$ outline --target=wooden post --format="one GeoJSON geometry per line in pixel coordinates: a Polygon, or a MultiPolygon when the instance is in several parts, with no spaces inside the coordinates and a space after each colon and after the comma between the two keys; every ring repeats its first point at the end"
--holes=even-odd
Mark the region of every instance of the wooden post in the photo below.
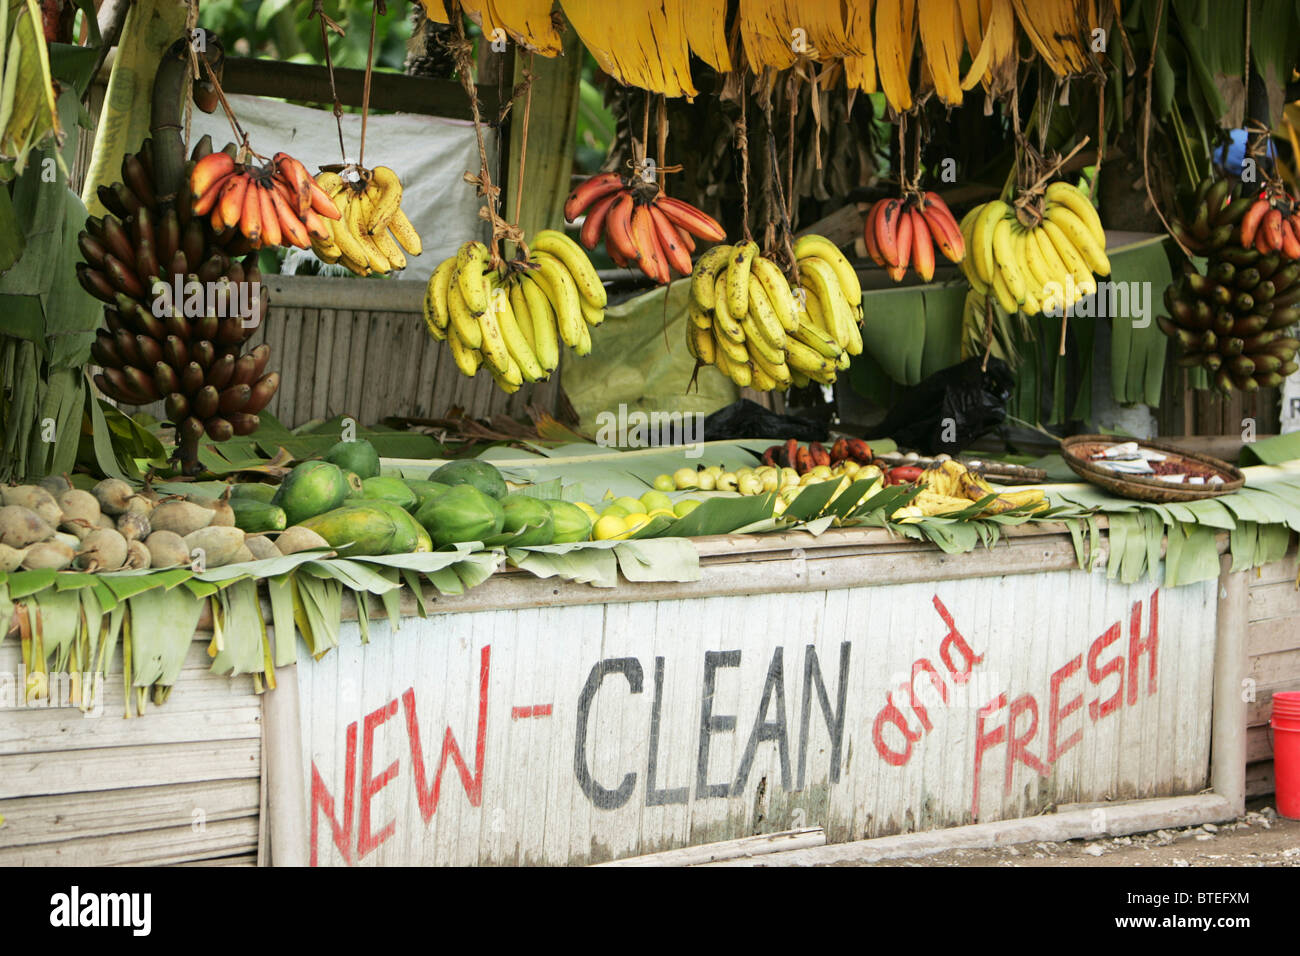
{"type": "Polygon", "coordinates": [[[1246,741],[1247,707],[1242,693],[1246,670],[1246,637],[1248,610],[1247,572],[1231,572],[1231,554],[1223,554],[1221,558],[1221,571],[1218,590],[1210,780],[1213,791],[1228,801],[1239,816],[1245,810],[1246,741]]]}
{"type": "MultiPolygon", "coordinates": [[[[277,668],[275,672],[276,690],[262,694],[264,737],[262,768],[266,792],[266,811],[270,825],[270,863],[275,866],[307,866],[309,841],[307,830],[308,810],[303,770],[301,728],[296,664],[277,668]]],[[[259,847],[259,859],[264,855],[265,847],[259,847]]]]}

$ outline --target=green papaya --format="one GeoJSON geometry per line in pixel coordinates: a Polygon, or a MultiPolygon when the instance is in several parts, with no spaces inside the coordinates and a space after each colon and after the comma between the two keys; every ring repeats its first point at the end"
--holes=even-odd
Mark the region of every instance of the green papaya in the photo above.
{"type": "Polygon", "coordinates": [[[554,521],[551,511],[542,499],[520,494],[509,494],[500,501],[504,514],[503,532],[520,535],[509,543],[522,546],[527,545],[544,545],[552,543],[554,535],[554,521]]]}
{"type": "Polygon", "coordinates": [[[300,526],[318,534],[345,557],[359,555],[381,555],[414,551],[417,538],[408,514],[390,503],[375,501],[367,501],[340,507],[304,520],[300,526]],[[399,514],[408,520],[403,521],[399,514]]]}
{"type": "Polygon", "coordinates": [[[373,500],[377,499],[391,501],[409,512],[418,504],[418,498],[415,492],[408,487],[406,483],[399,478],[384,476],[378,476],[362,480],[363,489],[361,497],[366,500],[373,500]]]}
{"type": "Polygon", "coordinates": [[[415,494],[417,498],[417,503],[411,510],[413,514],[429,500],[439,494],[449,489],[449,485],[431,481],[418,479],[404,479],[405,483],[415,494]]]}
{"type": "Polygon", "coordinates": [[[505,481],[498,470],[490,463],[474,459],[452,461],[440,467],[428,476],[431,481],[454,486],[466,484],[473,486],[485,494],[495,499],[502,499],[507,493],[508,489],[505,481]]]}
{"type": "Polygon", "coordinates": [[[556,499],[548,499],[544,502],[550,510],[553,520],[554,533],[552,543],[565,543],[585,541],[590,538],[592,527],[591,521],[584,511],[573,503],[556,499]]]}
{"type": "Polygon", "coordinates": [[[405,508],[385,499],[367,499],[364,503],[381,509],[391,517],[399,531],[387,553],[402,553],[427,552],[432,550],[431,540],[427,532],[405,508]]]}
{"type": "Polygon", "coordinates": [[[277,490],[277,486],[262,482],[248,482],[231,485],[230,500],[241,499],[254,500],[269,503],[277,490]]]}
{"type": "Polygon", "coordinates": [[[349,441],[341,441],[332,446],[325,455],[325,461],[336,465],[341,469],[354,472],[362,479],[378,476],[380,472],[379,456],[373,445],[364,439],[349,441]]]}
{"type": "Polygon", "coordinates": [[[264,532],[285,530],[287,526],[287,517],[285,511],[279,506],[249,497],[236,497],[232,494],[229,504],[234,514],[234,525],[248,534],[259,534],[264,532]]]}
{"type": "Polygon", "coordinates": [[[308,461],[297,465],[285,478],[270,502],[284,509],[288,525],[303,523],[304,519],[330,511],[339,507],[347,496],[349,486],[341,470],[333,464],[323,461],[308,461]]]}
{"type": "Polygon", "coordinates": [[[500,533],[504,527],[505,515],[500,503],[474,486],[467,484],[459,484],[426,502],[415,515],[416,519],[428,532],[435,547],[439,548],[456,543],[484,540],[500,533]]]}

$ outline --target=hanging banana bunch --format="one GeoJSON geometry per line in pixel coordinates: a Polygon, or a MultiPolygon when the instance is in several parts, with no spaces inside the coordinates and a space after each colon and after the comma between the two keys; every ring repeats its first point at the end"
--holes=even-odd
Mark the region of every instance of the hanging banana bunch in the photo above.
{"type": "Polygon", "coordinates": [[[558,230],[542,230],[533,237],[525,256],[493,269],[487,245],[476,240],[463,244],[455,255],[440,263],[429,280],[423,304],[425,322],[432,337],[448,342],[458,369],[469,378],[485,367],[502,390],[513,394],[525,382],[544,381],[559,365],[561,343],[580,356],[588,354],[592,346],[589,328],[602,323],[608,295],[584,249],[558,230]]]}
{"type": "Polygon", "coordinates": [[[764,391],[807,385],[811,381],[834,383],[837,371],[847,369],[851,355],[861,354],[861,290],[854,270],[837,248],[822,236],[803,236],[794,246],[801,280],[793,288],[776,262],[760,254],[756,242],[716,246],[700,257],[692,274],[686,337],[687,348],[700,365],[713,365],[738,386],[764,391]]]}
{"type": "MultiPolygon", "coordinates": [[[[216,153],[206,135],[195,146],[178,195],[165,199],[164,172],[173,163],[155,152],[155,140],[146,140],[139,151],[124,157],[121,181],[97,191],[107,215],[89,218],[77,241],[85,261],[77,265],[77,278],[85,290],[105,303],[105,328],[98,331],[90,353],[100,368],[93,381],[105,395],[124,404],[142,405],[161,400],[178,436],[177,456],[188,473],[197,471],[198,441],[205,435],[217,442],[256,431],[260,413],[274,396],[280,381],[278,373],[266,371],[271,349],[266,343],[244,354],[243,345],[259,326],[267,310],[252,244],[266,245],[270,238],[244,214],[275,194],[275,186],[261,186],[246,169],[236,171],[234,145],[216,153]]],[[[286,156],[264,180],[272,184],[291,158],[286,156]]]]}
{"type": "Polygon", "coordinates": [[[311,244],[316,256],[331,264],[340,262],[356,275],[385,274],[405,268],[407,264],[405,253],[415,256],[422,254],[422,240],[401,208],[403,188],[398,176],[389,167],[377,166],[372,170],[353,164],[336,169],[332,167],[320,171],[314,184],[341,209],[341,217],[325,223],[326,231],[320,235],[312,233],[311,244]]]}
{"type": "Polygon", "coordinates": [[[960,223],[968,252],[960,264],[973,289],[982,295],[993,293],[1004,312],[1014,313],[1018,310],[1030,316],[1046,312],[1057,314],[1098,289],[1093,275],[1109,276],[1111,266],[1105,251],[1105,236],[1100,219],[1088,196],[1069,183],[1058,182],[1047,185],[1044,195],[1015,207],[998,199],[973,208],[960,223]]]}

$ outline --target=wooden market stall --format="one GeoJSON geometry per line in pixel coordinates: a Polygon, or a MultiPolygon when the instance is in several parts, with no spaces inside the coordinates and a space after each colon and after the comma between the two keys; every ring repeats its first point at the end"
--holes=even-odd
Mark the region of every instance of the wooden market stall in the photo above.
{"type": "MultiPolygon", "coordinates": [[[[121,656],[111,660],[100,701],[86,712],[38,701],[24,708],[8,687],[0,751],[0,863],[447,864],[604,862],[672,849],[798,831],[799,840],[834,843],[1106,806],[1105,833],[1230,819],[1268,785],[1260,718],[1270,693],[1300,685],[1294,642],[1296,556],[1234,573],[1228,532],[1219,532],[1220,576],[1170,587],[1149,578],[1123,585],[1105,570],[1116,563],[1104,517],[1091,571],[1082,570],[1070,530],[1050,522],[1012,526],[991,549],[958,554],[869,527],[665,540],[663,548],[687,547],[697,571],[657,576],[648,551],[615,547],[599,580],[569,580],[546,568],[480,555],[496,572],[456,595],[437,577],[394,591],[395,629],[371,594],[363,640],[354,592],[345,587],[336,647],[314,660],[289,626],[298,662],[275,668],[276,689],[254,693],[268,675],[220,676],[209,669],[214,620],[207,600],[169,699],[125,720],[121,656]]],[[[284,646],[267,590],[257,594],[277,661],[284,646]]],[[[0,641],[0,671],[22,675],[19,641],[0,641]]],[[[743,852],[768,852],[787,843],[750,841],[743,852]]]]}

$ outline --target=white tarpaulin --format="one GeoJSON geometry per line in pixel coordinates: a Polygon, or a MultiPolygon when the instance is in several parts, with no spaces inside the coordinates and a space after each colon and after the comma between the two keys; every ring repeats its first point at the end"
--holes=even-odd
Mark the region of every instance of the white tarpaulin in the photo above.
{"type": "MultiPolygon", "coordinates": [[[[488,238],[487,224],[476,215],[481,202],[463,176],[466,171],[477,173],[480,165],[473,125],[467,121],[413,114],[371,115],[367,123],[366,166],[385,165],[396,171],[404,186],[402,207],[423,239],[424,251],[420,257],[408,257],[408,267],[399,274],[402,279],[427,279],[436,265],[469,238],[488,238]]],[[[282,150],[300,159],[313,173],[321,166],[341,162],[336,124],[331,111],[307,108],[254,96],[235,95],[228,98],[255,151],[268,157],[282,150]]],[[[191,142],[209,132],[217,149],[233,139],[233,132],[221,109],[210,115],[195,111],[191,122],[191,142]]],[[[361,115],[349,113],[341,118],[349,159],[355,159],[360,141],[361,115]]],[[[496,162],[496,133],[489,129],[484,131],[489,158],[496,162]]]]}

